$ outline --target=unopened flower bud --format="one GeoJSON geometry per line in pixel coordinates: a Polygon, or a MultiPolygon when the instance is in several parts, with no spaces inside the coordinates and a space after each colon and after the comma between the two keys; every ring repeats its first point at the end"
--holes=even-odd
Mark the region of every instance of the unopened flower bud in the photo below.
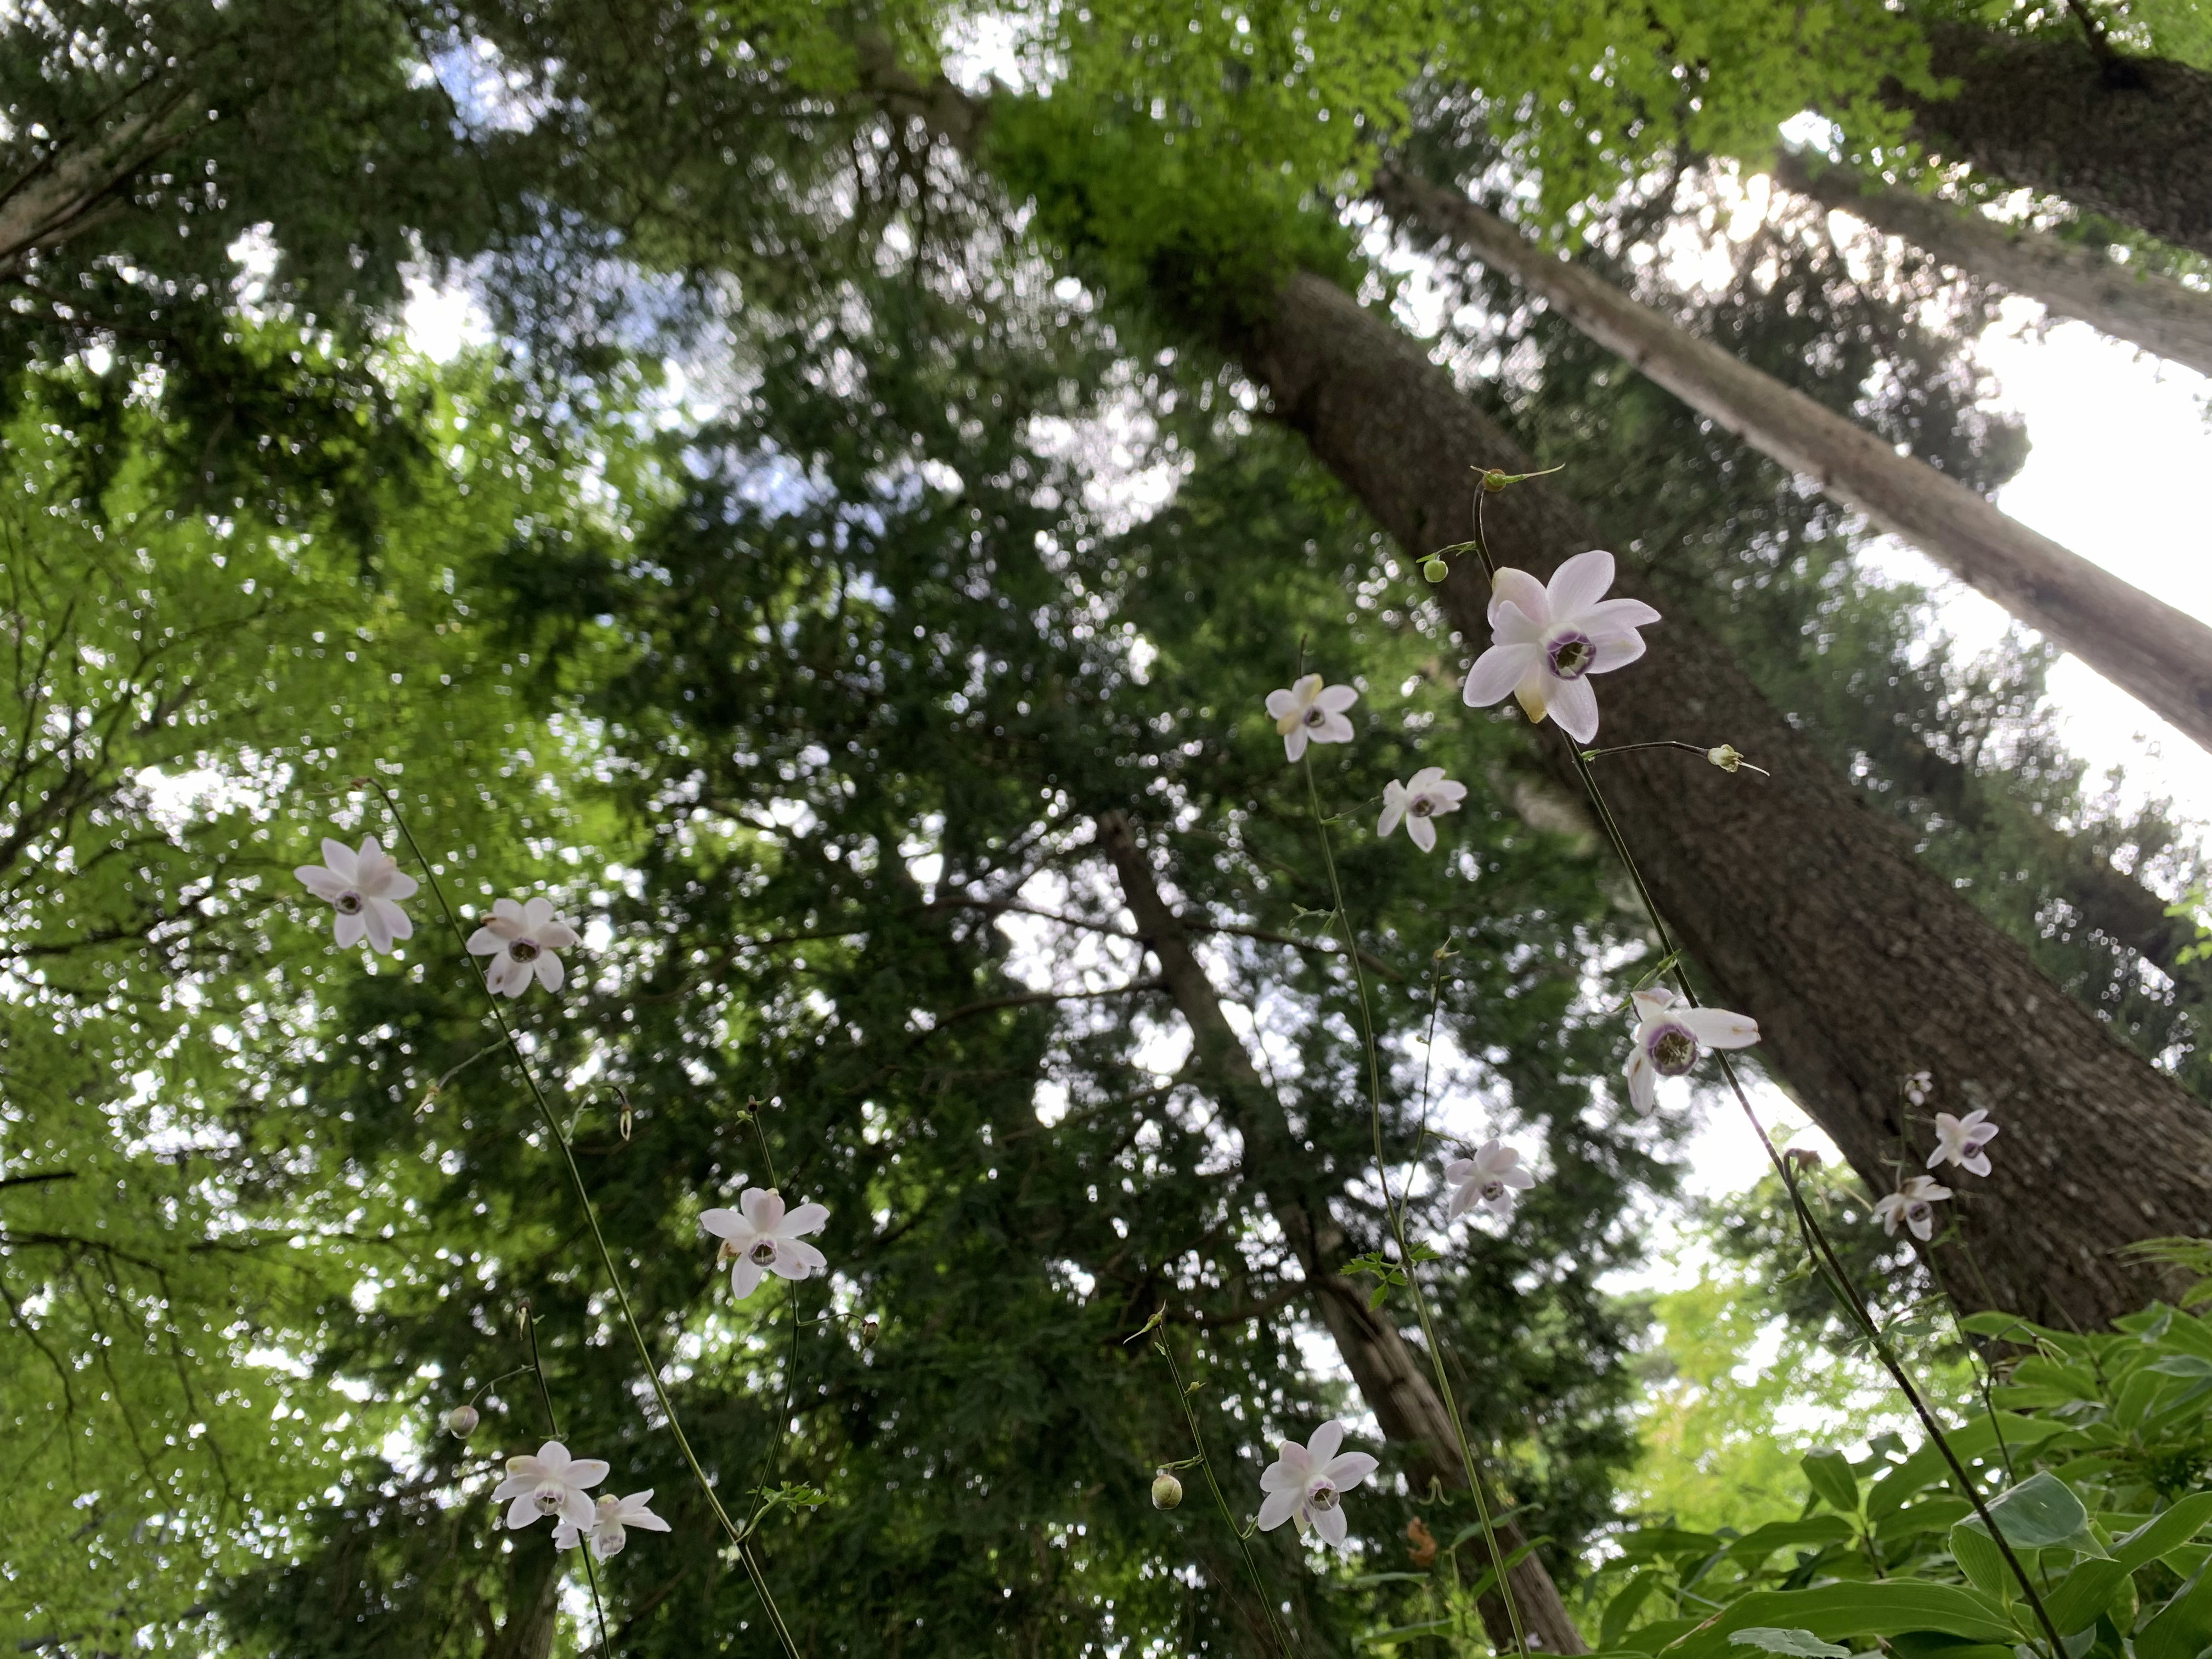
{"type": "Polygon", "coordinates": [[[1784,1152],[1784,1158],[1786,1163],[1797,1170],[1808,1171],[1821,1167],[1822,1160],[1820,1154],[1814,1149],[1806,1147],[1792,1147],[1784,1152]]]}
{"type": "Polygon", "coordinates": [[[1152,1486],[1152,1499],[1156,1508],[1164,1510],[1176,1508],[1182,1500],[1183,1488],[1178,1478],[1168,1469],[1163,1468],[1157,1474],[1152,1486]]]}
{"type": "Polygon", "coordinates": [[[1706,757],[1710,763],[1725,771],[1732,774],[1738,770],[1742,763],[1742,757],[1732,745],[1724,743],[1706,750],[1706,757]]]}
{"type": "Polygon", "coordinates": [[[860,1328],[860,1340],[862,1347],[866,1349],[872,1346],[877,1338],[880,1328],[878,1316],[869,1316],[863,1320],[860,1328]]]}
{"type": "Polygon", "coordinates": [[[474,1407],[465,1404],[448,1410],[442,1417],[442,1425],[448,1432],[465,1439],[479,1424],[479,1413],[474,1407]]]}
{"type": "Polygon", "coordinates": [[[1427,581],[1432,584],[1440,583],[1446,579],[1448,573],[1448,563],[1443,557],[1433,556],[1424,561],[1421,566],[1421,574],[1427,581]]]}
{"type": "Polygon", "coordinates": [[[1513,479],[1499,469],[1486,469],[1481,475],[1481,489],[1487,493],[1501,493],[1513,479]]]}

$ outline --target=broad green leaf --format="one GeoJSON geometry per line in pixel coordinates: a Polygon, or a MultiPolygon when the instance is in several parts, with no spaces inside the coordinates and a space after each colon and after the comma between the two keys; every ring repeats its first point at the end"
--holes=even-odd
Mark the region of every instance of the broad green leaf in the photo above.
{"type": "Polygon", "coordinates": [[[2212,1376],[2212,1358],[2193,1353],[2167,1355],[2151,1364],[2146,1370],[2165,1376],[2195,1378],[2212,1376]]]}
{"type": "Polygon", "coordinates": [[[1729,1638],[1740,1630],[1765,1626],[1804,1629],[1819,1637],[1893,1636],[1910,1632],[1926,1632],[1979,1643],[2010,1644],[2021,1636],[1999,1605],[1970,1589],[1895,1578],[1863,1583],[1830,1585],[1810,1589],[1756,1592],[1745,1596],[1668,1648],[1668,1659],[1722,1659],[1731,1651],[1729,1638]]]}
{"type": "Polygon", "coordinates": [[[2043,1593],[2042,1601],[2061,1636],[2069,1636],[2095,1623],[2127,1577],[2128,1569],[2113,1559],[2091,1559],[2075,1566],[2054,1588],[2043,1593]]]}
{"type": "Polygon", "coordinates": [[[1753,1648],[1796,1659],[1849,1659],[1850,1648],[1822,1640],[1808,1631],[1793,1628],[1753,1626],[1735,1631],[1729,1638],[1732,1645],[1753,1648]]]}
{"type": "MultiPolygon", "coordinates": [[[[2087,1530],[2087,1513],[2080,1498],[2062,1481],[2046,1471],[2039,1473],[1988,1502],[1987,1510],[2006,1539],[2016,1550],[2063,1547],[2094,1557],[2108,1553],[2087,1530]]],[[[1978,1530],[1987,1531],[1978,1515],[1959,1523],[1978,1530]]]]}
{"type": "Polygon", "coordinates": [[[1800,1461],[1814,1495],[1835,1510],[1844,1514],[1856,1514],[1862,1506],[1856,1477],[1848,1460],[1840,1452],[1826,1450],[1809,1453],[1800,1461]]]}
{"type": "Polygon", "coordinates": [[[1598,1646],[1602,1649],[1617,1645],[1644,1605],[1662,1584],[1662,1576],[1655,1571],[1644,1570],[1632,1574],[1627,1583],[1607,1602],[1601,1622],[1598,1646]]]}
{"type": "Polygon", "coordinates": [[[2195,1659],[2212,1641],[2212,1571],[2203,1571],[2137,1632],[2133,1641],[2136,1659],[2195,1659]]]}
{"type": "Polygon", "coordinates": [[[2142,1566],[2191,1541],[2212,1519],[2212,1491],[2187,1496],[2118,1540],[2113,1547],[2112,1555],[2128,1571],[2142,1566]]]}
{"type": "Polygon", "coordinates": [[[1950,1528],[1949,1543],[1953,1557],[1969,1581],[1978,1589],[2008,1600],[2018,1588],[1995,1541],[1980,1527],[1960,1524],[1950,1528]]]}
{"type": "Polygon", "coordinates": [[[1796,1547],[1832,1545],[1846,1541],[1854,1534],[1850,1522],[1838,1515],[1820,1515],[1794,1521],[1771,1522],[1758,1528],[1728,1547],[1727,1557],[1748,1569],[1755,1566],[1778,1550],[1796,1547]]]}

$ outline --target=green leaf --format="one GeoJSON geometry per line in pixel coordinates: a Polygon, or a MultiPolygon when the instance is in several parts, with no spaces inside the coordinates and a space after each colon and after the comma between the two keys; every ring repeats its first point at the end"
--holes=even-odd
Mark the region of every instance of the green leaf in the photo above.
{"type": "Polygon", "coordinates": [[[1970,1589],[1897,1578],[1863,1583],[1827,1585],[1811,1589],[1753,1592],[1695,1628],[1665,1650],[1668,1659],[1724,1659],[1730,1650],[1729,1638],[1738,1630],[1774,1626],[1809,1630],[1814,1636],[1835,1638],[1855,1635],[1887,1636],[1923,1632],[2009,1646],[2020,1635],[2000,1605],[1970,1589]]]}
{"type": "MultiPolygon", "coordinates": [[[[2066,1547],[2087,1555],[2101,1557],[2109,1553],[2087,1530],[2087,1512],[2078,1497],[2064,1483],[2046,1471],[2036,1474],[1990,1500],[1986,1507],[2007,1540],[2016,1548],[2066,1547]]],[[[1980,1516],[1975,1516],[1959,1524],[1987,1533],[1980,1516]]]]}
{"type": "Polygon", "coordinates": [[[1854,1535],[1850,1523],[1840,1516],[1821,1515],[1793,1521],[1771,1522],[1759,1527],[1728,1547],[1728,1557],[1747,1569],[1754,1568],[1777,1550],[1800,1546],[1823,1547],[1844,1542],[1854,1535]]]}
{"type": "Polygon", "coordinates": [[[1756,1648],[1773,1654],[1791,1656],[1795,1659],[1850,1659],[1850,1648],[1821,1640],[1808,1631],[1793,1628],[1753,1626],[1735,1631],[1729,1638],[1732,1645],[1756,1648]]]}
{"type": "Polygon", "coordinates": [[[2147,1368],[2149,1371],[2168,1376],[2189,1377],[2212,1377],[2212,1358],[2191,1353],[2169,1355],[2153,1363],[2147,1368]]]}
{"type": "Polygon", "coordinates": [[[1977,1589],[2008,1600],[2017,1586],[1996,1543],[1981,1527],[1961,1524],[1952,1527],[1948,1538],[1952,1555],[1966,1577],[1977,1589]]]}
{"type": "Polygon", "coordinates": [[[2117,1541],[2112,1556],[2127,1570],[2131,1571],[2191,1541],[2207,1524],[2212,1524],[2212,1492],[2198,1492],[2179,1500],[2117,1541]]]}
{"type": "Polygon", "coordinates": [[[2092,1559],[2081,1563],[2064,1576],[2057,1587],[2043,1595],[2044,1604],[2062,1638],[2092,1626],[2105,1611],[2129,1572],[2117,1559],[2092,1559]]]}
{"type": "Polygon", "coordinates": [[[1356,1638],[1356,1646],[1387,1646],[1422,1636],[1449,1632],[1455,1628],[1455,1623],[1450,1618],[1419,1624],[1379,1630],[1364,1634],[1356,1638]]]}
{"type": "Polygon", "coordinates": [[[1617,1645],[1653,1591],[1662,1587],[1662,1574],[1650,1570],[1642,1570],[1632,1574],[1626,1584],[1607,1602],[1601,1620],[1597,1646],[1603,1650],[1617,1645]]]}
{"type": "Polygon", "coordinates": [[[2136,1633],[2134,1643],[2136,1659],[2195,1659],[2212,1641],[2212,1571],[2204,1571],[2174,1597],[2136,1633]]]}
{"type": "Polygon", "coordinates": [[[1814,1495],[1843,1514],[1856,1514],[1860,1510],[1860,1498],[1856,1477],[1848,1460],[1839,1451],[1827,1450],[1810,1453],[1800,1461],[1814,1495]]]}

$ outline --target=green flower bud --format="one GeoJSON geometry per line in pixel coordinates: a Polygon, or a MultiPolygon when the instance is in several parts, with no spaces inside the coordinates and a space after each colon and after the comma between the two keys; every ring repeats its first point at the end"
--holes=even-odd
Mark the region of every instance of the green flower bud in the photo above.
{"type": "Polygon", "coordinates": [[[441,1421],[444,1429],[459,1437],[466,1438],[479,1423],[479,1414],[472,1406],[464,1404],[445,1413],[441,1421]]]}
{"type": "Polygon", "coordinates": [[[1442,582],[1447,577],[1448,567],[1446,561],[1441,556],[1432,556],[1423,562],[1420,572],[1426,580],[1432,584],[1442,582]]]}
{"type": "Polygon", "coordinates": [[[1152,1485],[1152,1499],[1156,1508],[1164,1510],[1176,1508],[1182,1500],[1183,1490],[1182,1484],[1176,1475],[1167,1469],[1161,1468],[1152,1485]]]}

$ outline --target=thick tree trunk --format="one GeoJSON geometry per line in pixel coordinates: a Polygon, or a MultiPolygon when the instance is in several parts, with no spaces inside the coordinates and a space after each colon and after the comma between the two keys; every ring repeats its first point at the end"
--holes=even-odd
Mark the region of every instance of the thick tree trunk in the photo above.
{"type": "Polygon", "coordinates": [[[0,276],[15,272],[38,248],[58,245],[100,224],[129,179],[191,126],[179,91],[156,110],[130,117],[91,141],[46,157],[0,190],[0,276]]]}
{"type": "MultiPolygon", "coordinates": [[[[1903,1078],[1929,1069],[1943,1109],[1987,1107],[2003,1127],[1992,1178],[1958,1177],[1959,1242],[1942,1252],[1948,1279],[1968,1307],[1998,1307],[2049,1322],[2094,1327],[2141,1304],[2157,1286],[2115,1254],[2146,1237],[2212,1231],[2212,1114],[2122,1046],[2038,971],[2029,957],[1917,860],[1901,828],[1869,807],[1756,690],[1720,645],[1692,624],[1670,619],[1650,632],[1648,655],[1601,685],[1605,744],[1686,738],[1705,745],[1728,740],[1773,773],[1727,777],[1679,750],[1617,755],[1597,763],[1645,878],[1721,1002],[1761,1022],[1761,1054],[1877,1192],[1893,1188],[1899,1169],[1903,1078]]],[[[1401,331],[1321,278],[1302,274],[1279,292],[1273,316],[1243,341],[1244,360],[1277,410],[1411,554],[1466,538],[1475,465],[1527,471],[1532,462],[1401,331]]],[[[1590,527],[1563,495],[1538,480],[1490,497],[1486,521],[1494,553],[1541,574],[1595,542],[1590,527]]],[[[1437,593],[1473,653],[1488,641],[1486,585],[1472,560],[1458,559],[1437,593]]],[[[1540,739],[1554,769],[1572,781],[1565,744],[1548,725],[1540,739]]],[[[1618,592],[1664,602],[1626,561],[1618,592]]],[[[1932,1139],[1917,1121],[1904,1173],[1917,1170],[1932,1139]]]]}
{"type": "MultiPolygon", "coordinates": [[[[1163,979],[1192,1031],[1195,1061],[1245,1146],[1249,1166],[1259,1172],[1269,1208],[1300,1259],[1324,1322],[1387,1439],[1411,1449],[1413,1487],[1425,1490],[1432,1477],[1449,1489],[1466,1489],[1455,1428],[1438,1394],[1394,1323],[1367,1310],[1364,1294],[1336,1270],[1348,1254],[1344,1236],[1322,1195],[1308,1193],[1285,1178],[1301,1156],[1282,1107],[1224,1015],[1218,998],[1191,948],[1186,927],[1159,891],[1152,869],[1125,817],[1111,811],[1098,819],[1099,843],[1114,866],[1139,933],[1160,964],[1163,979]]],[[[1508,1571],[1515,1601],[1532,1644],[1548,1651],[1574,1655],[1588,1651],[1547,1571],[1532,1552],[1508,1571]]],[[[1484,1608],[1494,1643],[1510,1649],[1510,1631],[1499,1609],[1484,1608]]],[[[1498,1527],[1501,1548],[1510,1554],[1527,1540],[1510,1519],[1498,1527]]]]}
{"type": "Polygon", "coordinates": [[[1389,174],[1377,186],[1384,203],[1439,235],[1455,238],[1483,262],[1507,272],[1594,340],[1622,356],[1651,380],[1783,465],[1813,479],[1831,496],[1859,509],[2120,686],[2203,746],[2212,750],[2212,628],[2143,592],[2003,514],[1983,496],[1668,319],[1581,266],[1557,258],[1462,195],[1403,174],[1389,174]]]}
{"type": "Polygon", "coordinates": [[[1967,208],[1864,179],[1843,166],[1820,167],[1784,150],[1771,168],[1778,184],[1915,246],[1944,264],[2043,304],[2054,315],[2073,319],[2203,374],[2212,374],[2212,296],[2162,276],[2116,262],[2100,252],[2028,229],[2003,226],[1967,208]]]}
{"type": "Polygon", "coordinates": [[[1891,100],[1913,113],[1912,136],[1946,159],[1970,163],[1984,173],[2057,196],[2181,247],[2212,256],[2212,73],[2169,61],[2134,58],[2094,46],[2075,32],[2020,36],[1960,21],[1938,21],[1926,27],[1934,73],[1957,82],[1955,96],[1929,99],[1892,85],[1891,100]]]}

